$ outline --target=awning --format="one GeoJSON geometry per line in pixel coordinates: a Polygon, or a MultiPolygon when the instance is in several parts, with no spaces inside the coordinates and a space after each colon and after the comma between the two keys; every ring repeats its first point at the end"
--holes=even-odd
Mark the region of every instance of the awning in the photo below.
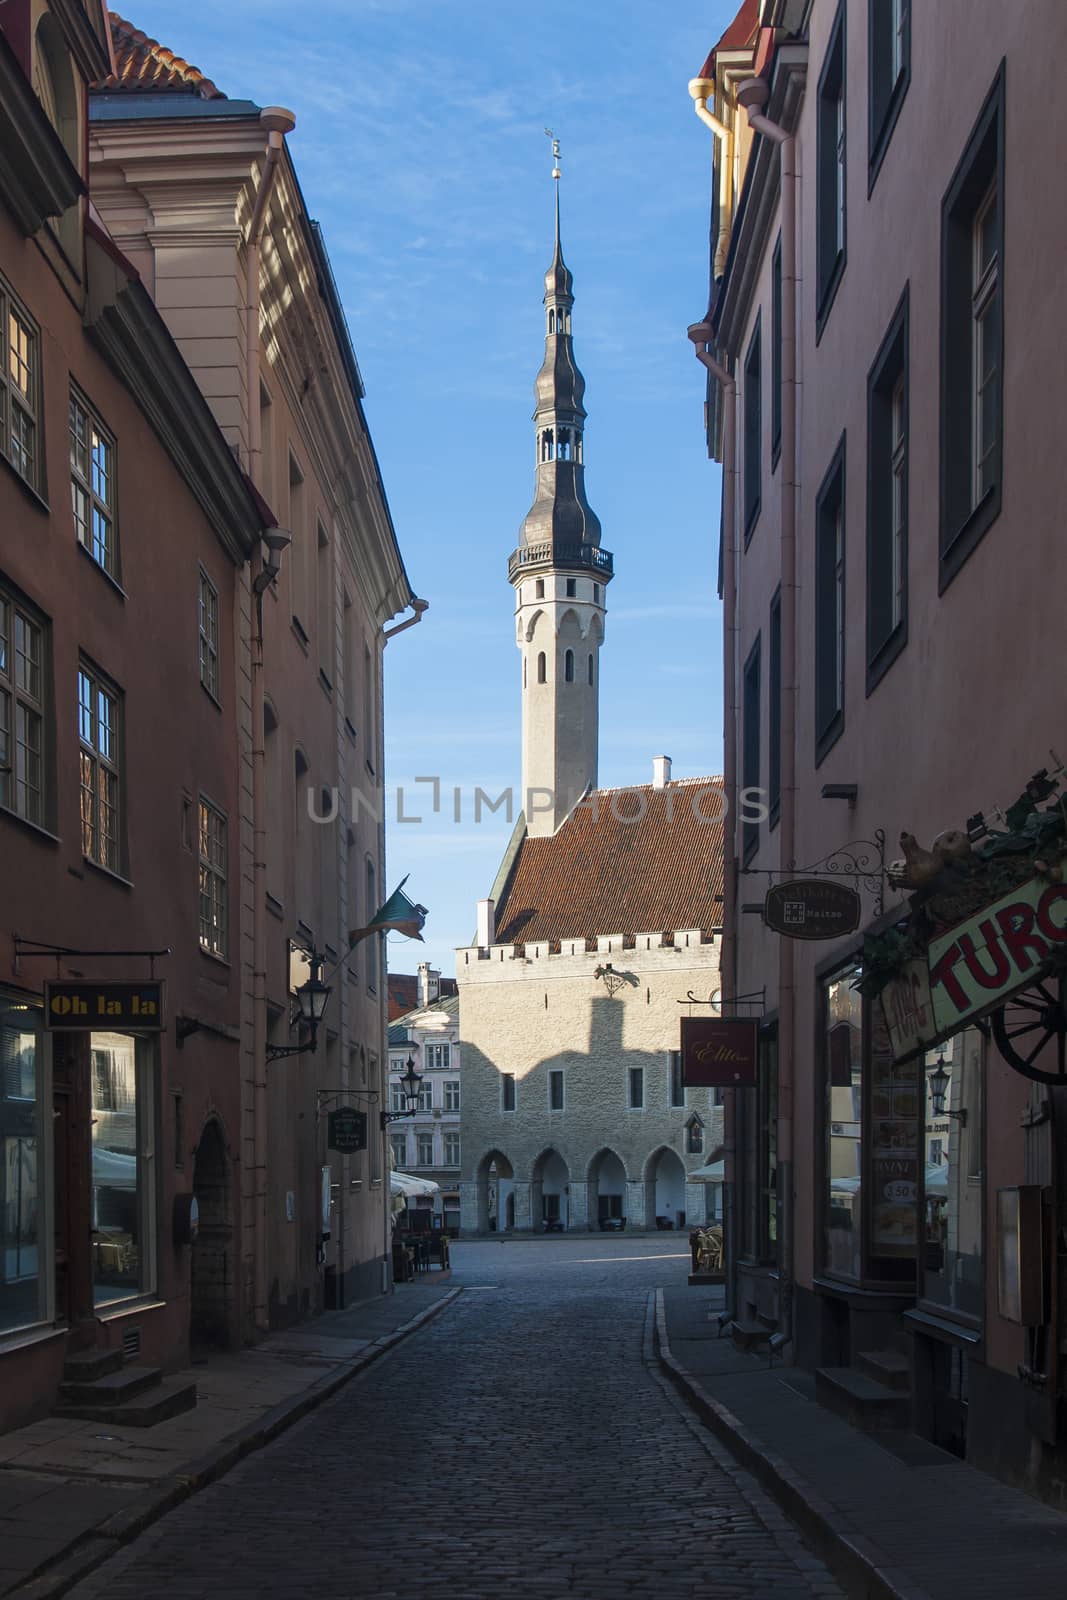
{"type": "Polygon", "coordinates": [[[724,1183],[725,1159],[719,1159],[687,1173],[685,1182],[695,1182],[700,1181],[718,1183],[724,1183]]]}
{"type": "Polygon", "coordinates": [[[440,1193],[439,1185],[432,1180],[421,1178],[393,1170],[390,1174],[390,1185],[391,1193],[405,1197],[433,1196],[440,1193]]]}
{"type": "Polygon", "coordinates": [[[92,1179],[94,1187],[135,1191],[137,1187],[137,1160],[135,1155],[129,1155],[94,1146],[92,1153],[92,1179]]]}

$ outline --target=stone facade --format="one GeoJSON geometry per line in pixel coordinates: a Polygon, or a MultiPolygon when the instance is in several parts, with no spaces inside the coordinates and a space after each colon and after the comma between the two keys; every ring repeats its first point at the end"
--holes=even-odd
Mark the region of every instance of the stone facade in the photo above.
{"type": "Polygon", "coordinates": [[[674,1226],[709,1221],[715,1204],[711,1185],[686,1182],[686,1174],[705,1165],[722,1143],[722,1112],[711,1089],[682,1090],[683,1105],[672,1104],[672,1061],[689,990],[705,1001],[718,987],[718,940],[692,931],[561,941],[561,954],[551,954],[547,943],[474,947],[457,951],[463,1057],[461,1225],[464,1233],[539,1230],[550,1214],[571,1232],[596,1229],[604,1212],[624,1216],[628,1228],[656,1226],[657,1217],[669,1216],[674,1226]],[[641,1072],[641,1107],[632,1105],[631,1073],[641,1072]],[[562,1109],[554,1109],[552,1076],[562,1072],[562,1109]],[[505,1076],[514,1077],[514,1110],[505,1109],[505,1076]]]}

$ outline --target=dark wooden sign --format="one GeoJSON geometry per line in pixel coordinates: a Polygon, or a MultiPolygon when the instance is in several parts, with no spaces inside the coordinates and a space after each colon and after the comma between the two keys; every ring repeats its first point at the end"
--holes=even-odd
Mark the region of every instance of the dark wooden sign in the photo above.
{"type": "Polygon", "coordinates": [[[54,1031],[102,1030],[161,1031],[165,1028],[165,984],[161,979],[136,982],[106,982],[63,980],[44,982],[44,1028],[54,1031]]]}
{"type": "Polygon", "coordinates": [[[683,1082],[686,1087],[751,1087],[757,1084],[758,1038],[759,1022],[754,1018],[704,1018],[689,1017],[681,1019],[681,1042],[683,1082]]]}
{"type": "Polygon", "coordinates": [[[797,879],[777,883],[768,890],[764,906],[764,919],[767,926],[782,936],[798,939],[824,940],[846,935],[858,929],[861,918],[861,901],[859,893],[848,885],[823,879],[797,879]]]}
{"type": "Polygon", "coordinates": [[[328,1114],[327,1147],[345,1155],[362,1151],[367,1148],[367,1114],[352,1106],[341,1106],[328,1114]]]}

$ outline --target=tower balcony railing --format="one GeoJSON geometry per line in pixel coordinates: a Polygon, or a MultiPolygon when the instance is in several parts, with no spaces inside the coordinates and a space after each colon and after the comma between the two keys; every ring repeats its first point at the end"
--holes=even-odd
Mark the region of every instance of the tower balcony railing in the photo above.
{"type": "Polygon", "coordinates": [[[509,558],[509,579],[513,581],[516,575],[527,569],[539,567],[556,567],[591,570],[607,580],[613,575],[613,556],[610,552],[590,543],[556,544],[552,541],[519,546],[509,558]]]}

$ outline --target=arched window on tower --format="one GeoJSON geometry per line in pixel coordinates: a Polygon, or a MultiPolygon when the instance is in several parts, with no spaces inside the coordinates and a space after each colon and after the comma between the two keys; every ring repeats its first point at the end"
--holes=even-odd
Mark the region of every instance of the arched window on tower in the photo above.
{"type": "Polygon", "coordinates": [[[540,578],[535,580],[535,598],[538,599],[544,598],[545,592],[544,579],[540,578]]]}
{"type": "Polygon", "coordinates": [[[591,687],[594,682],[594,657],[591,652],[588,657],[588,682],[591,687]]]}
{"type": "Polygon", "coordinates": [[[544,652],[539,652],[537,660],[537,682],[540,684],[546,684],[546,656],[544,652]]]}
{"type": "Polygon", "coordinates": [[[564,671],[565,682],[570,683],[574,683],[574,654],[573,650],[569,649],[565,652],[564,671]]]}
{"type": "Polygon", "coordinates": [[[559,434],[557,453],[557,459],[562,460],[569,460],[571,457],[571,433],[569,429],[560,429],[559,434]]]}
{"type": "Polygon", "coordinates": [[[556,313],[554,309],[550,309],[548,313],[548,331],[550,335],[555,334],[556,330],[556,313]]]}
{"type": "Polygon", "coordinates": [[[582,434],[576,430],[574,437],[574,458],[575,462],[581,464],[583,457],[582,434]]]}
{"type": "Polygon", "coordinates": [[[542,431],[541,438],[541,443],[540,458],[542,462],[547,462],[553,460],[553,429],[547,428],[542,431]]]}

